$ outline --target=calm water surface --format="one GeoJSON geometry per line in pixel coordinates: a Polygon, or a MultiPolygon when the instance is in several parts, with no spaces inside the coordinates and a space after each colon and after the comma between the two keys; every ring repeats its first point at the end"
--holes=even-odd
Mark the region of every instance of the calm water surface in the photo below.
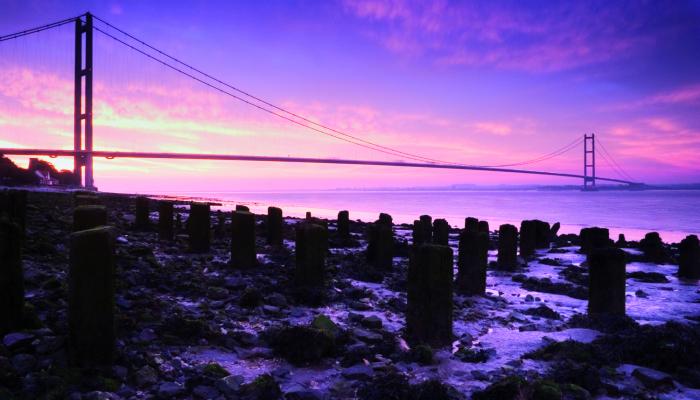
{"type": "Polygon", "coordinates": [[[498,224],[511,223],[518,225],[521,220],[537,218],[562,224],[562,232],[578,233],[581,227],[590,226],[610,227],[612,236],[624,232],[628,239],[640,239],[647,231],[660,231],[665,241],[678,241],[688,234],[700,234],[700,191],[611,191],[596,192],[562,191],[451,191],[324,191],[302,192],[240,192],[172,193],[179,195],[217,199],[223,202],[223,209],[229,209],[238,204],[247,204],[253,212],[264,213],[269,205],[282,207],[286,216],[303,216],[307,210],[320,217],[335,218],[339,209],[348,209],[352,218],[367,221],[375,220],[379,212],[386,212],[392,215],[396,223],[410,223],[421,214],[428,214],[436,218],[446,218],[452,225],[462,227],[465,216],[472,216],[490,221],[493,230],[498,224]]]}

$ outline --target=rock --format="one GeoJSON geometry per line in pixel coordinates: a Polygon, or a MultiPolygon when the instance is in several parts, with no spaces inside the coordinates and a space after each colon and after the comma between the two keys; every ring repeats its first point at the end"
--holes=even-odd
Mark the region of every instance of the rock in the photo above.
{"type": "Polygon", "coordinates": [[[244,382],[244,377],[240,375],[231,375],[224,377],[217,381],[216,386],[222,393],[230,395],[236,392],[238,392],[241,386],[244,382]]]}
{"type": "Polygon", "coordinates": [[[269,295],[268,295],[265,300],[268,304],[278,307],[283,308],[287,306],[288,305],[287,300],[285,296],[279,293],[273,293],[269,295]]]}
{"type": "Polygon", "coordinates": [[[347,379],[360,380],[367,380],[371,378],[373,374],[373,369],[363,364],[359,364],[348,368],[344,369],[341,373],[343,377],[347,379]]]}
{"type": "Polygon", "coordinates": [[[28,333],[20,332],[13,332],[15,333],[10,333],[4,336],[3,343],[10,351],[20,348],[25,347],[31,344],[34,338],[34,335],[28,333]]]}
{"type": "Polygon", "coordinates": [[[381,334],[359,328],[357,328],[352,331],[355,337],[364,342],[370,344],[374,344],[382,342],[383,338],[381,334]]]}
{"type": "Polygon", "coordinates": [[[478,370],[472,370],[471,373],[472,377],[477,380],[482,381],[488,381],[490,378],[490,376],[482,371],[478,370]]]}
{"type": "Polygon", "coordinates": [[[197,397],[203,399],[216,399],[219,395],[219,391],[212,386],[204,385],[197,385],[193,390],[193,394],[197,397]]]}
{"type": "Polygon", "coordinates": [[[551,309],[545,305],[540,305],[540,306],[533,308],[528,309],[523,311],[524,315],[525,314],[542,317],[549,319],[554,319],[558,320],[561,319],[561,315],[557,312],[551,309]]]}
{"type": "Polygon", "coordinates": [[[373,315],[363,318],[361,321],[361,325],[367,328],[372,329],[381,329],[382,325],[382,320],[378,317],[373,315]]]}
{"type": "Polygon", "coordinates": [[[409,355],[411,360],[420,364],[421,365],[428,365],[433,364],[434,358],[434,354],[431,347],[427,345],[423,344],[418,344],[410,349],[409,355]]]}
{"type": "Polygon", "coordinates": [[[253,308],[258,306],[262,304],[262,295],[259,290],[253,287],[247,287],[243,292],[239,300],[239,306],[247,308],[253,308]]]}
{"type": "Polygon", "coordinates": [[[114,393],[101,391],[94,391],[86,394],[82,396],[82,400],[121,400],[122,398],[118,395],[114,393]]]}
{"type": "Polygon", "coordinates": [[[12,357],[12,366],[19,375],[24,375],[28,373],[33,369],[36,364],[36,359],[33,355],[21,353],[16,355],[12,357]]]}
{"type": "Polygon", "coordinates": [[[646,368],[635,368],[631,375],[636,378],[648,389],[662,391],[668,391],[676,388],[671,377],[667,374],[646,368]]]}
{"type": "Polygon", "coordinates": [[[137,338],[137,341],[141,343],[148,343],[153,341],[158,338],[153,329],[149,328],[146,328],[140,332],[137,338]]]}
{"type": "Polygon", "coordinates": [[[312,389],[308,390],[301,388],[295,388],[285,393],[284,400],[325,400],[329,398],[327,395],[319,390],[312,389]]]}
{"type": "Polygon", "coordinates": [[[354,323],[358,323],[362,321],[365,317],[361,314],[352,312],[349,312],[347,316],[349,321],[354,323]]]}
{"type": "Polygon", "coordinates": [[[136,373],[135,380],[138,386],[150,386],[154,384],[158,381],[158,375],[156,371],[150,366],[146,365],[139,369],[136,373]]]}
{"type": "Polygon", "coordinates": [[[158,392],[158,396],[162,398],[167,399],[174,397],[184,392],[184,386],[176,382],[165,382],[159,385],[158,392]]]}
{"type": "Polygon", "coordinates": [[[669,281],[664,274],[656,272],[650,272],[637,271],[633,272],[627,273],[627,278],[631,278],[636,280],[636,281],[648,283],[669,283],[669,281]]]}
{"type": "Polygon", "coordinates": [[[319,360],[332,354],[335,350],[335,341],[334,337],[317,328],[299,325],[280,328],[274,328],[267,331],[263,334],[264,338],[272,348],[274,353],[284,358],[291,363],[295,365],[306,365],[318,362],[319,360]]]}
{"type": "Polygon", "coordinates": [[[272,376],[268,374],[264,374],[259,376],[252,382],[243,386],[242,389],[243,399],[248,400],[274,400],[282,398],[282,393],[279,385],[272,376]]]}

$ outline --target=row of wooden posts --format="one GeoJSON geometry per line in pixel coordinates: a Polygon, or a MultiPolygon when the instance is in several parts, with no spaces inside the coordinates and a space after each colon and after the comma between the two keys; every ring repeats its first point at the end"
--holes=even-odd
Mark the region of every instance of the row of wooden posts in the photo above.
{"type": "MultiPolygon", "coordinates": [[[[470,218],[465,219],[465,228],[460,232],[457,277],[453,280],[453,251],[448,242],[450,227],[446,220],[424,215],[414,222],[408,272],[406,334],[410,342],[444,346],[452,342],[453,292],[468,295],[479,295],[485,292],[490,238],[488,222],[470,218]]],[[[113,360],[115,339],[114,326],[114,231],[108,224],[107,211],[97,196],[82,193],[74,196],[73,233],[70,238],[69,301],[69,355],[74,362],[82,365],[105,364],[113,360]]],[[[606,314],[625,315],[625,254],[621,249],[610,247],[609,230],[601,228],[586,228],[581,231],[581,249],[587,256],[590,277],[588,311],[592,315],[606,314]]],[[[21,238],[25,223],[26,195],[6,194],[1,204],[11,218],[3,218],[0,231],[0,292],[3,316],[0,334],[20,327],[23,300],[21,254],[21,238]]],[[[324,288],[327,255],[329,234],[326,221],[308,217],[296,225],[294,284],[299,287],[324,288]]],[[[496,268],[512,271],[518,267],[518,244],[521,257],[526,259],[534,255],[535,249],[550,248],[553,230],[546,222],[534,220],[522,222],[520,229],[508,224],[500,225],[498,232],[498,253],[496,268]]],[[[256,263],[255,216],[244,206],[239,206],[231,215],[231,266],[240,269],[252,268],[256,263]]],[[[366,259],[368,266],[386,272],[393,267],[394,243],[393,222],[390,215],[381,213],[378,220],[368,225],[366,259]]],[[[187,227],[191,252],[207,252],[210,246],[211,224],[209,204],[194,203],[190,205],[187,227]]],[[[276,207],[268,207],[266,240],[270,245],[282,248],[284,223],[282,210],[276,207]]],[[[174,211],[172,201],[158,201],[158,235],[161,240],[174,240],[174,211]]],[[[700,247],[696,236],[689,236],[681,245],[681,270],[700,271],[700,247]]],[[[146,229],[150,224],[150,198],[138,197],[135,201],[135,229],[146,229]]],[[[350,223],[348,210],[338,213],[335,235],[342,239],[350,238],[350,223]]]]}

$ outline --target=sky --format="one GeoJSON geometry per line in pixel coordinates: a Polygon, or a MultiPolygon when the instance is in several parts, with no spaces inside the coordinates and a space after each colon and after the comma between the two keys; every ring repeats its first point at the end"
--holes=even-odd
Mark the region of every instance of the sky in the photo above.
{"type": "MultiPolygon", "coordinates": [[[[597,175],[618,178],[621,173],[600,152],[602,145],[627,176],[646,183],[700,183],[700,1],[401,1],[204,1],[200,2],[86,1],[0,0],[0,36],[88,12],[217,78],[273,104],[344,133],[404,152],[449,162],[477,165],[500,165],[535,159],[569,144],[589,133],[595,133],[598,145],[597,175]]],[[[403,156],[373,151],[300,126],[269,114],[178,73],[95,31],[94,112],[95,150],[183,152],[388,160],[406,160],[403,156]]],[[[579,184],[571,179],[512,174],[399,168],[200,161],[97,159],[95,163],[96,186],[105,191],[238,191],[427,186],[458,184],[579,184]]],[[[74,26],[67,25],[0,44],[0,147],[72,148],[74,26]]],[[[578,145],[565,154],[525,168],[557,172],[582,173],[583,147],[578,145]]],[[[143,47],[98,21],[94,26],[139,48],[143,47]]],[[[51,159],[60,168],[72,168],[72,159],[51,159]]],[[[12,158],[26,167],[26,157],[12,158]]]]}

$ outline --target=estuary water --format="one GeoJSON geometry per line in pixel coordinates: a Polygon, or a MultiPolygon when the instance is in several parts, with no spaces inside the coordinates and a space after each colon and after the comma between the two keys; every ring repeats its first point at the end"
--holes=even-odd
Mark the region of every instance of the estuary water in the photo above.
{"type": "Polygon", "coordinates": [[[445,218],[452,226],[463,227],[465,217],[471,216],[490,221],[492,230],[502,223],[511,223],[518,226],[522,219],[542,219],[551,223],[560,222],[562,226],[561,233],[578,233],[582,227],[591,226],[608,227],[611,232],[611,237],[616,238],[618,233],[624,233],[628,239],[638,240],[648,231],[659,231],[666,242],[677,242],[687,235],[700,233],[700,190],[601,191],[597,192],[522,190],[450,190],[434,191],[412,190],[392,191],[314,191],[292,192],[224,192],[170,193],[170,195],[214,199],[221,202],[223,209],[231,209],[237,204],[248,205],[255,213],[265,213],[268,206],[277,206],[282,208],[286,216],[303,217],[308,210],[315,216],[335,219],[339,210],[349,210],[351,219],[367,221],[375,220],[381,211],[393,215],[395,223],[411,223],[422,214],[428,214],[435,218],[445,218]]]}

